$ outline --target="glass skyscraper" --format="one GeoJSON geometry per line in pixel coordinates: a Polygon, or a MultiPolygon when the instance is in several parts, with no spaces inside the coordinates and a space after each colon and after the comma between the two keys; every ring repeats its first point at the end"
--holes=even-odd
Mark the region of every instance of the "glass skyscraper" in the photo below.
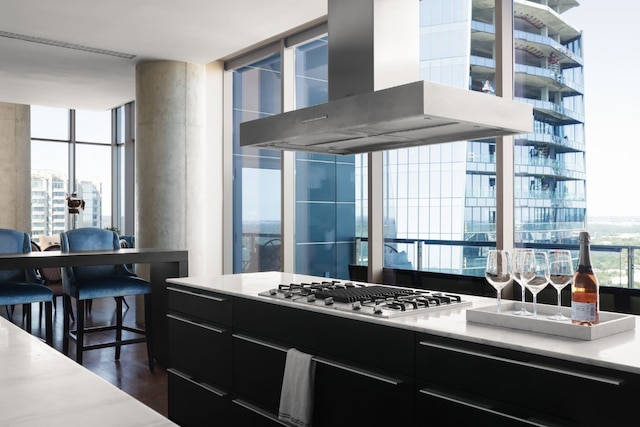
{"type": "MultiPolygon", "coordinates": [[[[573,243],[578,230],[585,228],[586,203],[583,98],[583,69],[581,32],[564,20],[561,14],[579,4],[572,0],[537,0],[514,2],[515,98],[534,106],[534,132],[515,136],[515,243],[573,243]]],[[[495,139],[486,139],[397,150],[385,152],[385,235],[390,259],[386,266],[476,275],[483,273],[485,247],[466,246],[465,242],[494,241],[496,216],[495,139]],[[397,253],[406,253],[407,257],[398,257],[397,253]]],[[[423,79],[495,95],[495,51],[494,0],[421,0],[421,75],[423,79]]],[[[358,176],[366,177],[365,162],[360,158],[358,176]]]]}

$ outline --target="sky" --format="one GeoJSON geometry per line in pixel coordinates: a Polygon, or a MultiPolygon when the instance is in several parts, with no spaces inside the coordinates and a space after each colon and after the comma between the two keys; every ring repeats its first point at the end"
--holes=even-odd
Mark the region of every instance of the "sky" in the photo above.
{"type": "Polygon", "coordinates": [[[568,22],[583,32],[583,48],[585,83],[585,99],[587,191],[588,216],[640,216],[640,204],[636,199],[640,194],[634,187],[640,180],[640,133],[637,129],[637,124],[640,119],[640,57],[637,53],[637,41],[639,37],[637,25],[640,14],[640,2],[633,0],[579,0],[580,6],[562,15],[568,22]]]}

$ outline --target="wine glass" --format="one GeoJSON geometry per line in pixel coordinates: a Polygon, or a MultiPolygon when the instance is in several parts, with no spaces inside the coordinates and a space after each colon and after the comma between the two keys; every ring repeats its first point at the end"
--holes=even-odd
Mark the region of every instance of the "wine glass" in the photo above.
{"type": "Polygon", "coordinates": [[[496,289],[497,295],[497,312],[501,314],[501,292],[503,288],[511,282],[511,258],[510,253],[506,250],[489,250],[487,257],[485,276],[488,282],[496,289]]]}
{"type": "Polygon", "coordinates": [[[530,271],[533,265],[534,251],[533,249],[519,248],[515,248],[512,260],[512,271],[513,279],[520,285],[522,294],[521,299],[521,309],[512,313],[516,315],[529,316],[532,314],[525,308],[525,292],[526,288],[525,286],[528,276],[523,276],[523,272],[530,271]]]}
{"type": "Polygon", "coordinates": [[[526,265],[524,270],[521,275],[527,279],[524,283],[526,287],[533,294],[533,317],[537,319],[537,294],[549,284],[550,280],[549,266],[548,257],[546,252],[535,251],[533,255],[533,260],[532,264],[526,265]]]}
{"type": "Polygon", "coordinates": [[[548,252],[549,260],[550,282],[557,292],[557,313],[548,317],[548,319],[562,321],[568,320],[570,319],[561,313],[561,292],[564,287],[571,283],[574,271],[572,258],[570,250],[551,250],[548,252]]]}

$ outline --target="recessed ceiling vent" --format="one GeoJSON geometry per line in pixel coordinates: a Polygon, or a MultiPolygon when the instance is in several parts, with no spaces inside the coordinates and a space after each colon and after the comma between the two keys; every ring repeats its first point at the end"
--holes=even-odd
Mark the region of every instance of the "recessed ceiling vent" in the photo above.
{"type": "Polygon", "coordinates": [[[482,93],[419,80],[419,2],[414,0],[328,0],[328,42],[329,102],[318,105],[241,123],[240,128],[240,145],[268,148],[338,154],[352,154],[448,142],[532,132],[533,113],[531,105],[482,93]]]}

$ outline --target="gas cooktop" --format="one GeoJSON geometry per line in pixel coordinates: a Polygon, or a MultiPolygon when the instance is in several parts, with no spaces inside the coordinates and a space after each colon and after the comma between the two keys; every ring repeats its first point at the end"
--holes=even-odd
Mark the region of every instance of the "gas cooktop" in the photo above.
{"type": "Polygon", "coordinates": [[[383,285],[365,284],[333,280],[331,281],[282,284],[259,295],[277,299],[293,304],[302,304],[331,309],[346,311],[359,314],[385,318],[422,313],[420,312],[439,310],[470,305],[470,301],[465,301],[462,296],[448,293],[383,285]]]}

